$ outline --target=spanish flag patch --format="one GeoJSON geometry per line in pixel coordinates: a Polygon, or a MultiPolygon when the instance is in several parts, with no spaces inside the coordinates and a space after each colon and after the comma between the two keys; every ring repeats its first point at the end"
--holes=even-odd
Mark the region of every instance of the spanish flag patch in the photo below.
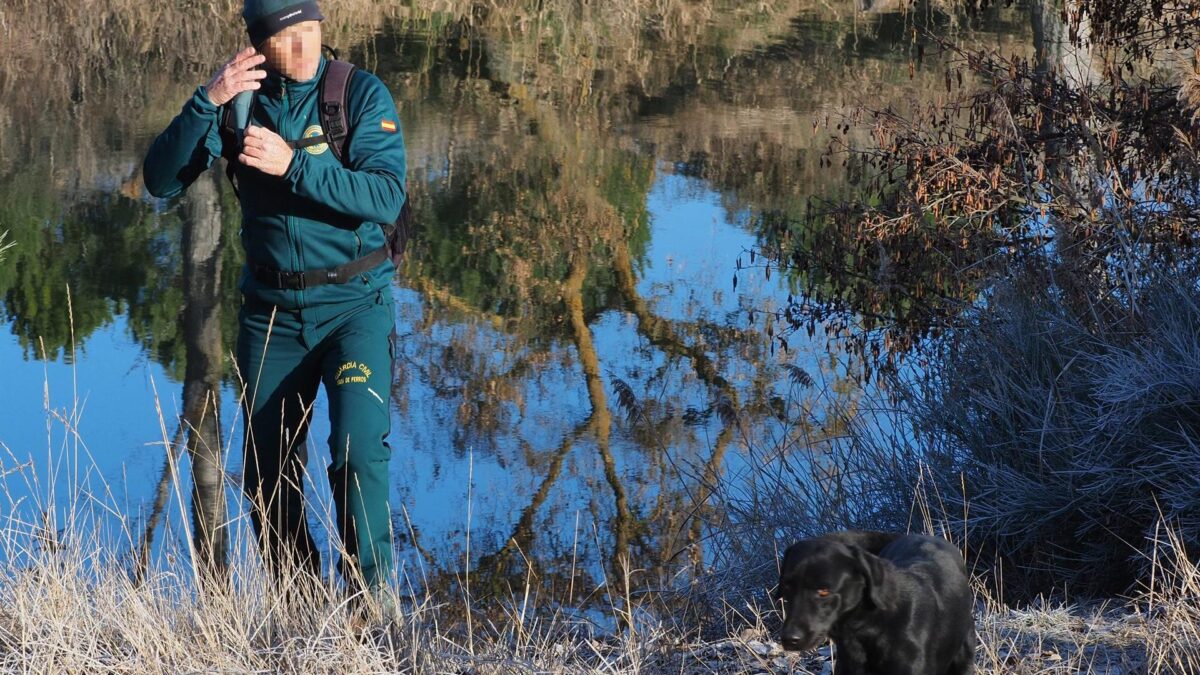
{"type": "Polygon", "coordinates": [[[381,126],[382,130],[391,133],[395,133],[397,130],[397,126],[395,122],[388,120],[381,120],[381,126]]]}

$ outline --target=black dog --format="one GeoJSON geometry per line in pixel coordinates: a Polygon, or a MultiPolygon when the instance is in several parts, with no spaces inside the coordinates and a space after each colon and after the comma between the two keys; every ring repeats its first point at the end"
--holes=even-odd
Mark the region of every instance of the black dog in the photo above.
{"type": "Polygon", "coordinates": [[[961,555],[955,547],[943,539],[925,536],[849,531],[796,542],[787,550],[781,569],[777,594],[784,604],[785,619],[780,638],[786,650],[810,650],[831,637],[836,647],[836,675],[967,675],[974,672],[975,631],[973,617],[973,600],[961,555]]]}

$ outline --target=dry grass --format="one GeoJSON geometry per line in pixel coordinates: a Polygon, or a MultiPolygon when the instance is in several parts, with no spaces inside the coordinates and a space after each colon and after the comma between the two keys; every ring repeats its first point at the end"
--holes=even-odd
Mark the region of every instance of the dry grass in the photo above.
{"type": "MultiPolygon", "coordinates": [[[[83,441],[77,436],[78,407],[48,412],[51,423],[61,428],[62,445],[49,448],[55,474],[42,484],[29,462],[19,462],[10,451],[1,463],[0,578],[0,672],[312,672],[629,673],[830,673],[833,652],[827,647],[810,654],[785,654],[772,637],[779,618],[768,604],[748,600],[709,603],[710,610],[725,614],[726,633],[699,638],[696,628],[653,597],[621,609],[622,629],[602,631],[526,588],[482,608],[457,591],[433,590],[419,569],[401,577],[398,615],[386,621],[373,603],[364,605],[335,586],[276,585],[267,580],[241,518],[229,523],[234,543],[228,583],[203,582],[204,574],[192,566],[186,531],[162,554],[163,563],[146,573],[135,573],[132,559],[116,551],[135,550],[139,537],[104,485],[96,485],[83,441]],[[54,488],[63,473],[81,477],[68,493],[77,496],[56,510],[54,488]],[[43,503],[31,504],[8,491],[19,480],[43,503]]],[[[1007,607],[978,583],[979,673],[1200,673],[1200,568],[1188,558],[1175,531],[1163,526],[1146,566],[1151,573],[1134,597],[1098,605],[1045,601],[1022,607],[1007,607]]],[[[928,497],[911,506],[916,523],[929,531],[953,531],[936,525],[928,497]]],[[[169,474],[177,503],[184,503],[176,467],[169,474]]]]}
{"type": "Polygon", "coordinates": [[[948,522],[977,573],[993,569],[1004,574],[988,575],[990,588],[1004,588],[1006,600],[1028,600],[1047,593],[1110,594],[1126,592],[1151,574],[1152,551],[1162,551],[1157,532],[1163,521],[1189,546],[1200,542],[1200,472],[1197,461],[1200,348],[1200,295],[1188,283],[1176,281],[1151,286],[1138,295],[1136,310],[1116,311],[1101,306],[1074,308],[1055,291],[1031,292],[1028,283],[997,287],[944,351],[929,350],[927,365],[889,384],[890,390],[823,413],[789,403],[784,441],[763,449],[752,448],[746,489],[733,484],[719,490],[728,522],[727,559],[771,560],[773,542],[754,535],[768,531],[794,540],[827,528],[919,529],[923,522],[948,522]]]}
{"type": "Polygon", "coordinates": [[[36,561],[30,568],[6,570],[1,599],[5,608],[0,615],[0,670],[79,672],[441,672],[449,671],[496,672],[547,670],[587,672],[636,670],[645,649],[654,647],[654,639],[596,641],[582,637],[566,622],[526,625],[515,622],[480,627],[471,637],[459,625],[443,623],[441,607],[428,597],[393,622],[359,618],[347,600],[324,588],[288,602],[267,592],[254,576],[239,577],[232,589],[218,588],[194,595],[185,576],[161,571],[138,585],[112,563],[90,571],[96,561],[83,555],[69,555],[36,561]]]}
{"type": "MultiPolygon", "coordinates": [[[[76,443],[74,410],[51,413],[53,423],[65,427],[67,441],[50,454],[60,473],[83,477],[68,492],[78,497],[54,508],[54,488],[42,488],[30,462],[1,461],[0,524],[0,671],[82,672],[625,672],[638,670],[665,635],[645,611],[627,615],[628,629],[601,637],[592,625],[541,605],[535,587],[478,607],[460,590],[435,593],[425,584],[421,569],[400,578],[392,597],[400,611],[386,619],[377,603],[330,585],[302,584],[300,575],[284,574],[284,582],[268,578],[249,539],[247,523],[241,517],[228,524],[234,539],[228,577],[215,581],[193,565],[186,532],[169,535],[159,563],[146,572],[138,568],[136,552],[141,535],[89,473],[86,447],[76,443]],[[36,505],[9,489],[24,482],[40,494],[36,505]]],[[[184,493],[172,464],[169,478],[178,503],[184,493]]],[[[62,475],[53,475],[43,484],[54,485],[62,475]]],[[[187,526],[186,513],[177,520],[187,526]]]]}
{"type": "Polygon", "coordinates": [[[1196,328],[1200,318],[1200,295],[1182,279],[1147,288],[1125,307],[1096,305],[1077,309],[1053,290],[1036,293],[1019,286],[998,289],[974,325],[961,331],[955,351],[931,369],[932,377],[911,393],[912,414],[927,430],[919,447],[930,449],[931,481],[944,500],[949,517],[964,516],[978,554],[1007,556],[1010,566],[1005,582],[1011,591],[1068,587],[1077,591],[1115,592],[1147,576],[1148,551],[1155,550],[1157,526],[1165,517],[1184,540],[1194,545],[1200,533],[1196,403],[1200,349],[1196,328]]]}
{"type": "Polygon", "coordinates": [[[1176,532],[1165,527],[1150,560],[1150,578],[1145,580],[1143,589],[1128,599],[1075,604],[1043,601],[1021,608],[1006,607],[987,598],[988,594],[980,589],[980,645],[978,662],[982,673],[1038,674],[1043,673],[1135,673],[1183,675],[1200,672],[1200,565],[1188,557],[1176,532]]]}
{"type": "MultiPolygon", "coordinates": [[[[762,623],[722,639],[701,643],[652,623],[608,637],[593,636],[565,619],[484,624],[470,639],[461,623],[446,620],[444,604],[428,595],[392,624],[359,620],[336,593],[318,592],[297,603],[273,598],[250,576],[239,575],[234,588],[192,594],[186,576],[162,571],[136,586],[120,568],[89,556],[64,552],[40,558],[28,567],[5,569],[0,594],[0,670],[87,672],[647,672],[729,673],[745,672],[829,673],[830,649],[802,655],[783,653],[762,623]]],[[[1190,565],[1183,573],[1190,586],[1161,593],[1151,609],[1145,597],[1116,609],[1047,604],[1018,609],[982,604],[980,618],[979,673],[1196,673],[1197,604],[1192,594],[1198,570],[1190,565]]]]}
{"type": "Polygon", "coordinates": [[[9,234],[8,230],[0,232],[0,261],[2,263],[8,250],[15,246],[15,242],[6,241],[9,234]]]}

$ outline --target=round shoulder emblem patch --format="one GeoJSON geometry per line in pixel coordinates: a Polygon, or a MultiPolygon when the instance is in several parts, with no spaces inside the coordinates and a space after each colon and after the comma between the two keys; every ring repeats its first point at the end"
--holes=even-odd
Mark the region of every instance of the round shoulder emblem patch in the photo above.
{"type": "MultiPolygon", "coordinates": [[[[317,155],[324,153],[328,150],[328,143],[321,143],[303,148],[308,154],[317,155]]],[[[323,133],[322,128],[318,125],[310,125],[303,133],[303,138],[310,138],[319,136],[323,133]]]]}

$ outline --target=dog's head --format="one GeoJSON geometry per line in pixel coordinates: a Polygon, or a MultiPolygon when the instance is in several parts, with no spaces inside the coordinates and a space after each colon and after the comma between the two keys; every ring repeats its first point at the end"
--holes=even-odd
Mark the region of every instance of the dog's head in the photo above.
{"type": "Polygon", "coordinates": [[[781,632],[781,643],[786,650],[797,651],[812,649],[828,639],[842,617],[858,609],[874,607],[885,608],[890,604],[889,586],[885,579],[885,564],[881,559],[851,544],[829,539],[802,540],[788,548],[781,566],[776,598],[783,603],[784,623],[781,632]]]}

